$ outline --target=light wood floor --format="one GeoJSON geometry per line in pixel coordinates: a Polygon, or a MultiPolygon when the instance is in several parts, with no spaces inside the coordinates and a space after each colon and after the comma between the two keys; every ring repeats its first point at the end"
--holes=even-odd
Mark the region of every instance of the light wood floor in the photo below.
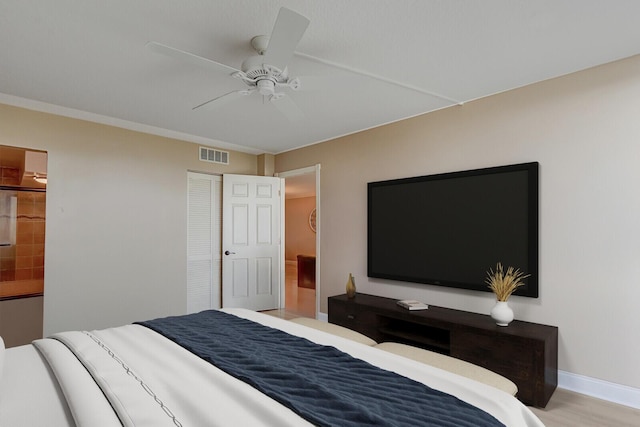
{"type": "Polygon", "coordinates": [[[297,287],[297,264],[288,262],[285,267],[285,310],[274,310],[271,314],[288,319],[296,317],[305,317],[316,318],[316,289],[297,287]]]}
{"type": "Polygon", "coordinates": [[[545,409],[535,408],[530,408],[547,427],[640,427],[640,409],[635,409],[566,390],[562,389],[556,389],[545,409]]]}

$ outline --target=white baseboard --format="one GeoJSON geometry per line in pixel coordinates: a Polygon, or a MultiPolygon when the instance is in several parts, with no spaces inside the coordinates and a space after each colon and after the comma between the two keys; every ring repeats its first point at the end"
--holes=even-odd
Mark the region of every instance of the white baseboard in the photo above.
{"type": "Polygon", "coordinates": [[[317,319],[320,320],[327,322],[328,322],[328,314],[326,313],[318,312],[317,315],[317,319]]]}
{"type": "Polygon", "coordinates": [[[635,408],[640,409],[640,389],[614,383],[585,376],[564,371],[558,371],[558,387],[597,398],[619,404],[635,408]]]}

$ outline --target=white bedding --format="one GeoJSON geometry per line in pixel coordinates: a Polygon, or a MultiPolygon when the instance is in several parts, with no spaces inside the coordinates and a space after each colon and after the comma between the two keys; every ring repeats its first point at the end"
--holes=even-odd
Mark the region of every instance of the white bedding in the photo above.
{"type": "MultiPolygon", "coordinates": [[[[85,426],[217,426],[241,425],[262,426],[306,426],[310,424],[288,409],[241,381],[226,374],[151,330],[139,325],[129,325],[89,333],[75,332],[61,334],[58,338],[67,341],[84,359],[89,371],[93,370],[111,402],[107,401],[78,359],[59,342],[51,339],[39,340],[40,353],[32,345],[6,350],[5,373],[0,388],[0,426],[36,426],[40,425],[63,426],[72,425],[85,426]],[[41,356],[41,352],[53,364],[59,387],[41,356]],[[46,406],[41,415],[32,410],[42,404],[46,406]],[[122,424],[116,419],[112,405],[122,419],[122,424]]],[[[486,411],[508,426],[544,426],[529,410],[509,394],[480,383],[367,346],[281,319],[242,309],[228,309],[223,311],[304,337],[320,344],[330,345],[379,367],[393,371],[455,396],[486,411]]]]}
{"type": "Polygon", "coordinates": [[[5,350],[4,370],[0,377],[0,427],[75,426],[73,419],[61,391],[53,374],[39,352],[32,345],[26,345],[5,350]]]}

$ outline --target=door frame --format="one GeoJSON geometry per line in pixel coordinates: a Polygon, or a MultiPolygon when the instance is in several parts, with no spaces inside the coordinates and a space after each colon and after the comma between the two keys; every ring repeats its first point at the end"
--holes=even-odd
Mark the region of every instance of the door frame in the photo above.
{"type": "MultiPolygon", "coordinates": [[[[315,240],[316,250],[316,267],[315,271],[316,281],[316,299],[315,303],[316,307],[316,319],[320,314],[320,298],[321,282],[320,265],[321,253],[320,249],[321,227],[321,219],[320,176],[321,164],[316,164],[313,166],[280,172],[273,174],[276,176],[285,179],[285,189],[286,187],[286,178],[289,178],[301,175],[311,174],[315,174],[315,193],[316,215],[316,236],[315,240]]],[[[280,306],[286,308],[285,303],[285,281],[283,276],[281,283],[281,301],[280,306]]],[[[286,262],[284,254],[284,243],[282,249],[282,266],[286,262]]],[[[284,231],[285,214],[282,215],[282,226],[284,231]]],[[[283,204],[286,197],[286,188],[283,200],[283,204]]]]}

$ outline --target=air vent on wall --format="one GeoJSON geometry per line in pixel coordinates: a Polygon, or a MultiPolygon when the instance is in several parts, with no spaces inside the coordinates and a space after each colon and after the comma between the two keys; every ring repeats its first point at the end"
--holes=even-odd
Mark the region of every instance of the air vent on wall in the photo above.
{"type": "Polygon", "coordinates": [[[229,153],[227,152],[205,147],[200,147],[200,155],[199,157],[201,161],[204,161],[228,165],[229,163],[229,153]]]}

